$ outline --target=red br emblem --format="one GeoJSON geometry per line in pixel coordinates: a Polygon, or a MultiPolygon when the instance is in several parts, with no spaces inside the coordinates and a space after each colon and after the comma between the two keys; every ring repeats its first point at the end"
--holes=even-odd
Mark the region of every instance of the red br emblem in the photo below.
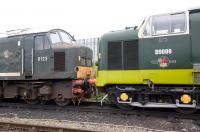
{"type": "Polygon", "coordinates": [[[164,68],[168,66],[169,64],[169,58],[165,56],[160,57],[158,60],[158,64],[159,62],[160,67],[164,68]]]}

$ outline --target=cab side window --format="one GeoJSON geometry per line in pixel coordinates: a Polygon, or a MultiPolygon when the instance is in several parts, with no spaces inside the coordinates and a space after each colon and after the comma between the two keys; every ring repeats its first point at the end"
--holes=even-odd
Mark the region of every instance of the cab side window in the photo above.
{"type": "Polygon", "coordinates": [[[175,14],[177,15],[172,15],[171,28],[171,33],[181,33],[186,31],[186,18],[185,14],[175,14]]]}
{"type": "Polygon", "coordinates": [[[156,35],[169,34],[170,32],[170,15],[166,15],[162,16],[156,16],[152,17],[152,35],[156,35]]]}
{"type": "Polygon", "coordinates": [[[52,32],[50,33],[50,37],[52,44],[54,44],[61,43],[61,40],[59,36],[58,32],[52,32]]]}
{"type": "Polygon", "coordinates": [[[50,45],[49,41],[46,36],[41,35],[39,36],[35,36],[35,50],[41,50],[46,49],[50,49],[50,45]]]}
{"type": "Polygon", "coordinates": [[[175,14],[171,14],[159,15],[153,16],[147,20],[146,24],[144,28],[143,35],[144,37],[153,36],[167,35],[174,34],[185,33],[187,28],[186,15],[185,13],[179,13],[175,14]]]}
{"type": "Polygon", "coordinates": [[[70,37],[67,33],[63,32],[60,32],[61,37],[63,42],[67,43],[71,43],[72,41],[70,37]]]}

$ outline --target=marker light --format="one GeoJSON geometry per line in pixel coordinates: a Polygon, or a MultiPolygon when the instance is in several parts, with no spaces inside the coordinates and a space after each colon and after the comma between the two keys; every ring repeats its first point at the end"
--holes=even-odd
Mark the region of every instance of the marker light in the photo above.
{"type": "Polygon", "coordinates": [[[127,93],[121,93],[120,95],[120,99],[123,101],[127,101],[129,97],[127,93]]]}
{"type": "Polygon", "coordinates": [[[191,96],[187,94],[183,94],[181,97],[181,102],[185,104],[186,104],[190,103],[192,99],[191,100],[191,96]]]}

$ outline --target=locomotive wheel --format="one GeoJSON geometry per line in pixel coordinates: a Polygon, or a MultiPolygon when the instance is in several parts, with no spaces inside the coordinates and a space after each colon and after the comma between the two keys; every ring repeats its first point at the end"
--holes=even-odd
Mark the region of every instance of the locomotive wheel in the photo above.
{"type": "Polygon", "coordinates": [[[25,99],[24,101],[28,104],[35,105],[33,104],[38,104],[39,102],[39,100],[37,99],[25,99]]]}
{"type": "Polygon", "coordinates": [[[117,98],[117,96],[113,94],[112,93],[109,97],[109,100],[116,105],[119,109],[124,110],[130,110],[134,108],[132,107],[127,104],[118,103],[117,98]]]}
{"type": "Polygon", "coordinates": [[[62,100],[54,100],[57,105],[60,106],[65,106],[70,104],[71,102],[71,100],[69,99],[63,99],[65,100],[60,101],[62,100]]]}
{"type": "Polygon", "coordinates": [[[180,113],[187,114],[192,114],[196,112],[197,110],[198,109],[186,108],[176,108],[175,110],[180,113]]]}

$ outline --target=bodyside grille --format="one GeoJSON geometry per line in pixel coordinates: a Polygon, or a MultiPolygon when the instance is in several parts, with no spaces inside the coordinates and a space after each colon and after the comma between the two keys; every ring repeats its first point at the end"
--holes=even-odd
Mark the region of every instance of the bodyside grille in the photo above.
{"type": "Polygon", "coordinates": [[[138,41],[136,40],[132,40],[128,41],[122,41],[112,42],[108,42],[108,70],[137,70],[139,68],[138,59],[138,41]]]}
{"type": "Polygon", "coordinates": [[[136,40],[134,41],[125,41],[123,45],[123,50],[124,48],[123,54],[124,52],[123,57],[124,69],[127,70],[134,70],[138,69],[138,41],[136,40]]]}
{"type": "Polygon", "coordinates": [[[65,71],[65,52],[54,52],[54,71],[65,71]]]}
{"type": "Polygon", "coordinates": [[[108,69],[111,70],[117,70],[122,68],[122,62],[121,64],[122,54],[121,56],[122,52],[121,42],[109,42],[108,45],[108,69]]]}

